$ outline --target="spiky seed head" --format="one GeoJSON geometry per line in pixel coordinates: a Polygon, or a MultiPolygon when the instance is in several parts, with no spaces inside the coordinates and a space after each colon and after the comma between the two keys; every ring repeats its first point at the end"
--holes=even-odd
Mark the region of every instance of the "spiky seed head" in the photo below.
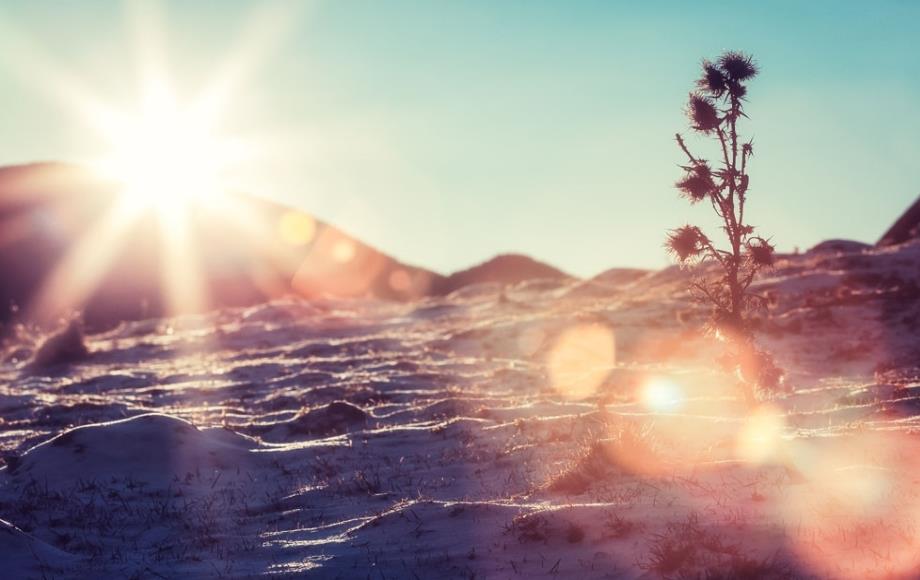
{"type": "Polygon", "coordinates": [[[754,77],[758,72],[758,67],[751,56],[738,51],[729,51],[722,54],[719,59],[718,64],[723,73],[731,80],[739,82],[745,81],[754,77]]]}
{"type": "Polygon", "coordinates": [[[733,81],[729,81],[728,86],[728,92],[734,97],[739,100],[743,100],[746,96],[747,92],[747,87],[739,82],[733,81]]]}
{"type": "Polygon", "coordinates": [[[775,248],[768,241],[761,238],[757,238],[748,242],[747,247],[751,261],[758,266],[772,266],[775,258],[775,248]]]}
{"type": "Polygon", "coordinates": [[[697,226],[686,225],[669,232],[666,246],[671,253],[677,256],[679,262],[685,262],[690,259],[699,256],[703,251],[705,242],[708,241],[706,237],[697,226]]]}
{"type": "Polygon", "coordinates": [[[718,189],[712,177],[712,173],[710,167],[705,162],[701,162],[689,168],[687,172],[683,178],[676,182],[675,186],[679,189],[684,196],[694,203],[704,200],[710,195],[718,189]]]}
{"type": "Polygon", "coordinates": [[[727,88],[725,76],[719,68],[709,60],[704,60],[702,64],[703,74],[701,78],[696,83],[700,90],[707,92],[715,97],[721,97],[727,88]]]}
{"type": "Polygon", "coordinates": [[[697,93],[690,93],[688,108],[687,112],[693,128],[698,131],[708,133],[718,128],[721,122],[717,109],[709,98],[697,93]]]}

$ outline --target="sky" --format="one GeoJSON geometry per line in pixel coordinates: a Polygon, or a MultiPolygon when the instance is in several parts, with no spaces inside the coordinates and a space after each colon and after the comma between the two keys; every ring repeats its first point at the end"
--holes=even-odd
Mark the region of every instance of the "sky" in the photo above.
{"type": "MultiPolygon", "coordinates": [[[[447,273],[507,252],[525,253],[577,275],[591,276],[611,267],[662,267],[670,262],[662,244],[668,229],[690,222],[717,232],[707,207],[690,207],[672,188],[682,161],[673,133],[689,133],[683,107],[703,60],[730,48],[752,53],[763,71],[750,85],[744,134],[755,139],[748,215],[760,234],[772,238],[780,251],[803,250],[826,238],[845,238],[873,242],[920,193],[920,49],[920,2],[896,1],[641,2],[516,0],[252,2],[221,0],[191,2],[29,1],[0,4],[0,165],[42,160],[87,161],[104,154],[110,145],[86,117],[86,96],[121,111],[135,111],[144,93],[139,72],[156,45],[178,98],[192,100],[223,80],[227,95],[215,132],[259,145],[231,171],[233,186],[303,208],[404,261],[447,273]]],[[[707,156],[706,140],[690,137],[689,144],[707,156]]]]}

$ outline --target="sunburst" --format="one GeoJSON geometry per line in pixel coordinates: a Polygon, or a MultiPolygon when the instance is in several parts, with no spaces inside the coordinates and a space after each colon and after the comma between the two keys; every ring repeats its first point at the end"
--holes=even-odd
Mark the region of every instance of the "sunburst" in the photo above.
{"type": "Polygon", "coordinates": [[[286,26],[294,20],[295,5],[286,1],[263,5],[246,19],[248,25],[223,61],[215,64],[214,73],[200,92],[183,101],[168,73],[160,4],[153,2],[128,2],[126,12],[130,18],[138,55],[135,65],[141,88],[139,102],[134,108],[111,107],[76,75],[59,67],[24,38],[7,35],[5,44],[15,46],[17,53],[33,55],[17,63],[20,75],[47,95],[73,109],[76,116],[103,138],[108,151],[87,161],[102,177],[116,185],[120,193],[115,203],[57,265],[50,275],[33,306],[35,310],[59,312],[78,309],[104,275],[120,237],[130,231],[132,221],[154,212],[161,229],[162,289],[166,305],[175,313],[201,310],[208,302],[189,226],[196,206],[206,206],[213,211],[227,210],[225,192],[236,187],[228,175],[234,166],[266,154],[253,144],[260,141],[226,134],[220,128],[231,110],[232,96],[246,85],[251,74],[284,34],[286,26]]]}
{"type": "Polygon", "coordinates": [[[153,206],[170,211],[176,211],[180,205],[195,201],[212,200],[228,186],[223,173],[236,161],[245,160],[245,156],[235,141],[221,137],[191,110],[182,108],[171,95],[155,100],[151,99],[137,116],[127,118],[105,132],[112,151],[93,165],[104,175],[120,183],[122,193],[132,203],[147,207],[153,206]]]}

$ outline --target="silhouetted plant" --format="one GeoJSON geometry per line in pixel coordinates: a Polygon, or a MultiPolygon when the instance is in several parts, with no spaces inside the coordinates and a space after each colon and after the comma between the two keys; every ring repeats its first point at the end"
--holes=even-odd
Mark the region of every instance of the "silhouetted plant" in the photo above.
{"type": "Polygon", "coordinates": [[[684,175],[676,184],[677,189],[693,204],[707,200],[721,220],[728,244],[728,249],[719,248],[698,226],[686,225],[671,231],[666,244],[682,265],[689,266],[709,262],[718,264],[719,275],[713,277],[697,276],[690,285],[695,297],[712,306],[712,327],[731,345],[722,361],[740,376],[747,401],[754,403],[756,388],[774,390],[780,386],[782,377],[771,356],[755,348],[749,313],[765,306],[765,299],[748,290],[757,272],[774,264],[774,248],[769,240],[754,234],[754,227],[746,222],[745,209],[749,188],[748,164],[753,154],[753,141],[743,142],[738,132],[738,121],[745,116],[743,106],[747,92],[747,83],[757,75],[758,68],[751,57],[739,52],[726,52],[715,62],[703,60],[701,77],[694,92],[690,93],[687,111],[692,129],[718,143],[718,161],[712,163],[691,153],[682,136],[676,133],[677,143],[688,159],[684,175]]]}

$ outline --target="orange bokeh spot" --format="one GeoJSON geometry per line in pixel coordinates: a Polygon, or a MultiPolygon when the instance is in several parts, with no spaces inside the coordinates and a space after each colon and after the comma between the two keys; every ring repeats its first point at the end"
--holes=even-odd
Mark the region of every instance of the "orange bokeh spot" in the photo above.
{"type": "Polygon", "coordinates": [[[784,418],[780,410],[770,405],[764,405],[753,411],[745,421],[738,435],[735,448],[736,456],[743,461],[755,464],[763,464],[777,457],[781,453],[783,441],[782,437],[785,426],[784,418]]]}
{"type": "Polygon", "coordinates": [[[644,405],[648,410],[662,413],[679,411],[683,406],[685,397],[682,389],[674,382],[664,378],[651,378],[644,386],[641,393],[641,398],[644,405]]]}
{"type": "Polygon", "coordinates": [[[398,292],[407,292],[412,286],[412,280],[408,272],[402,269],[397,269],[390,273],[388,277],[388,283],[392,289],[398,292]]]}
{"type": "Polygon", "coordinates": [[[587,323],[577,325],[566,330],[558,337],[547,359],[547,365],[551,386],[566,398],[573,399],[582,399],[593,395],[609,374],[615,363],[615,340],[613,331],[608,327],[599,323],[587,323]]]}
{"type": "Polygon", "coordinates": [[[302,212],[288,211],[281,216],[278,226],[279,234],[284,242],[292,246],[303,246],[309,244],[314,238],[316,231],[316,222],[312,217],[302,212]]]}
{"type": "Polygon", "coordinates": [[[790,446],[788,459],[802,475],[805,484],[791,487],[784,497],[778,519],[797,522],[799,534],[793,537],[792,545],[799,557],[815,572],[823,576],[853,580],[865,578],[916,578],[920,565],[920,541],[916,533],[916,524],[920,517],[920,504],[917,500],[918,469],[914,459],[916,442],[914,436],[897,432],[859,432],[840,436],[817,437],[795,440],[790,446]]]}
{"type": "Polygon", "coordinates": [[[332,256],[335,261],[341,263],[346,263],[350,261],[354,258],[356,251],[354,244],[352,242],[345,240],[340,240],[335,243],[332,249],[332,256]]]}

